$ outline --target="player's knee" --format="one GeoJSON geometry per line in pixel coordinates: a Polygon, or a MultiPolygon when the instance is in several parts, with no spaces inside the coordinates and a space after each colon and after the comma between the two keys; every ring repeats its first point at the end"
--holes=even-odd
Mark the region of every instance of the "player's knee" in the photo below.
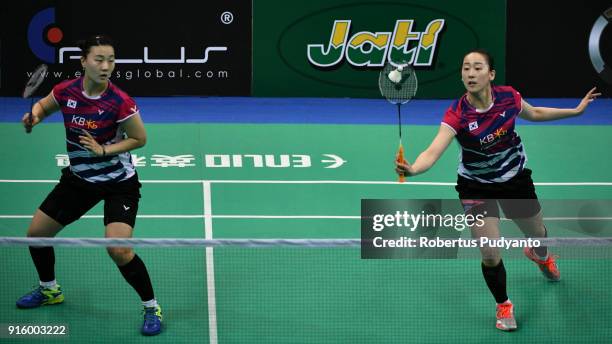
{"type": "Polygon", "coordinates": [[[27,234],[28,237],[53,237],[57,234],[57,230],[49,228],[34,226],[31,225],[28,229],[27,234]]]}
{"type": "Polygon", "coordinates": [[[133,255],[133,250],[131,248],[119,247],[109,247],[108,246],[107,251],[109,255],[117,265],[121,266],[126,264],[130,262],[133,258],[134,254],[133,255]]]}
{"type": "Polygon", "coordinates": [[[546,233],[545,226],[541,218],[537,218],[533,218],[516,220],[515,221],[519,228],[526,236],[531,237],[544,237],[546,233]]]}
{"type": "Polygon", "coordinates": [[[485,266],[492,267],[497,266],[501,260],[501,256],[498,250],[482,250],[481,252],[482,258],[482,262],[485,266]]]}
{"type": "Polygon", "coordinates": [[[41,211],[42,210],[37,210],[34,215],[30,224],[28,228],[27,235],[29,237],[54,237],[63,227],[61,224],[41,211]]]}
{"type": "Polygon", "coordinates": [[[44,235],[44,232],[34,227],[30,226],[28,229],[27,233],[27,237],[46,237],[46,235],[44,235]]]}
{"type": "Polygon", "coordinates": [[[48,237],[54,237],[61,231],[64,226],[52,218],[48,215],[44,213],[39,209],[37,209],[28,228],[27,237],[39,237],[43,238],[48,237]]]}
{"type": "Polygon", "coordinates": [[[483,257],[482,260],[483,265],[487,266],[488,267],[493,267],[499,265],[500,261],[501,261],[501,257],[483,257]]]}

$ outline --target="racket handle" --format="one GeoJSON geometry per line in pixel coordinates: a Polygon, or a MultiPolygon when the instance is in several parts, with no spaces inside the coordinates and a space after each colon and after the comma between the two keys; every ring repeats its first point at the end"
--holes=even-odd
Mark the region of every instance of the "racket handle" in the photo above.
{"type": "Polygon", "coordinates": [[[31,113],[31,111],[28,116],[28,121],[29,119],[30,124],[25,126],[25,132],[29,134],[30,133],[32,132],[32,127],[33,127],[31,123],[33,122],[33,117],[31,113]]]}
{"type": "MultiPolygon", "coordinates": [[[[400,145],[397,153],[396,156],[396,161],[399,163],[405,163],[404,155],[404,151],[403,147],[400,142],[400,145]]],[[[404,174],[400,174],[398,177],[398,182],[400,183],[404,183],[406,180],[406,178],[404,174]]]]}

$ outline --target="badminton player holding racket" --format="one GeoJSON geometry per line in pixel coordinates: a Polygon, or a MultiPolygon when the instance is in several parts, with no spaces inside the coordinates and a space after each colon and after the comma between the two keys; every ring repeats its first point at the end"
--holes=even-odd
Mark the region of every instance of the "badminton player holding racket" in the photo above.
{"type": "MultiPolygon", "coordinates": [[[[64,168],[59,182],[35,212],[27,233],[28,237],[53,237],[66,226],[78,219],[99,202],[104,199],[105,237],[126,238],[132,237],[140,195],[140,185],[129,151],[144,146],[146,141],[146,132],[134,100],[108,80],[114,68],[115,53],[111,39],[103,34],[89,38],[79,44],[82,51],[81,63],[84,70],[84,76],[57,84],[50,94],[35,104],[31,114],[25,114],[22,121],[26,127],[35,127],[46,117],[59,110],[63,113],[70,167],[64,168]]],[[[130,247],[108,247],[109,254],[126,280],[138,293],[144,305],[144,319],[142,334],[155,335],[161,331],[161,310],[155,299],[151,282],[145,265],[130,247]]],[[[40,286],[19,299],[16,304],[21,309],[61,303],[64,299],[61,288],[56,282],[54,270],[54,247],[30,247],[30,252],[40,279],[40,286]]]]}
{"type": "MultiPolygon", "coordinates": [[[[519,136],[515,130],[515,123],[517,116],[532,121],[547,121],[580,115],[599,94],[594,88],[588,92],[575,109],[566,109],[534,107],[527,103],[516,90],[508,86],[494,86],[495,71],[493,58],[484,50],[477,48],[464,56],[461,77],[467,92],[452,104],[444,116],[438,133],[428,148],[417,157],[414,163],[396,163],[396,173],[412,176],[425,172],[436,162],[455,137],[463,150],[458,170],[457,190],[465,211],[477,215],[484,215],[484,226],[472,228],[472,237],[500,238],[498,203],[507,217],[513,220],[527,237],[546,237],[546,231],[531,175],[532,171],[526,168],[527,157],[519,136]]],[[[499,249],[485,247],[481,249],[482,259],[482,272],[486,283],[497,303],[496,328],[507,331],[517,329],[512,305],[506,291],[506,273],[499,249]]],[[[535,262],[546,278],[557,282],[561,277],[554,258],[544,246],[536,248],[525,248],[525,255],[535,262]]]]}

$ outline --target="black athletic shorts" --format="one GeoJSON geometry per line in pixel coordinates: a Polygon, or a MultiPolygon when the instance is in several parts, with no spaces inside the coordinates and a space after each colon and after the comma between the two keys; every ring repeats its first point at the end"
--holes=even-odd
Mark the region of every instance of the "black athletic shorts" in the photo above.
{"type": "Polygon", "coordinates": [[[506,217],[510,219],[521,218],[528,218],[537,214],[541,209],[535,190],[531,176],[532,172],[530,169],[524,169],[511,179],[505,182],[495,183],[482,183],[459,176],[458,177],[456,189],[458,191],[461,202],[466,213],[470,213],[475,215],[482,214],[488,217],[500,217],[499,207],[501,207],[506,217]]]}
{"type": "Polygon", "coordinates": [[[62,175],[60,181],[41,204],[39,209],[46,214],[64,226],[75,221],[102,200],[104,200],[104,225],[115,222],[125,223],[134,228],[139,201],[141,185],[136,174],[127,180],[119,182],[97,183],[88,182],[76,176],[67,167],[62,170],[62,175]]]}

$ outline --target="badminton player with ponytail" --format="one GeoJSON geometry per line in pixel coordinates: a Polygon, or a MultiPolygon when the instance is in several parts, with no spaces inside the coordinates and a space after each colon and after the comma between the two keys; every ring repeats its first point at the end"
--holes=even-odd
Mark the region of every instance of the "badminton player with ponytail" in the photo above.
{"type": "MultiPolygon", "coordinates": [[[[495,75],[494,60],[487,51],[478,48],[466,54],[463,59],[461,77],[467,92],[450,106],[443,118],[439,131],[428,148],[419,155],[413,163],[396,163],[396,173],[412,176],[424,173],[437,161],[452,141],[456,138],[461,147],[461,158],[458,168],[457,190],[465,211],[475,215],[482,214],[484,218],[484,226],[471,228],[473,238],[487,237],[494,239],[500,237],[499,222],[499,206],[503,209],[505,216],[515,222],[524,235],[531,238],[546,237],[546,228],[543,222],[541,209],[531,176],[532,171],[526,168],[527,156],[520,137],[514,128],[517,117],[532,121],[548,121],[581,115],[590,103],[600,95],[593,87],[574,109],[534,107],[525,101],[513,87],[492,85],[495,75]]],[[[517,328],[513,306],[506,292],[506,273],[499,249],[482,246],[482,275],[497,304],[496,315],[496,328],[509,332],[517,328]]],[[[549,253],[545,246],[534,248],[525,248],[525,254],[530,260],[534,261],[546,278],[552,281],[559,281],[560,275],[554,256],[549,253]]]]}
{"type": "MultiPolygon", "coordinates": [[[[146,132],[137,107],[134,100],[109,80],[114,68],[115,54],[112,40],[103,34],[89,38],[79,44],[82,52],[81,63],[85,73],[82,77],[64,81],[56,85],[50,94],[36,103],[31,112],[24,115],[22,120],[25,127],[35,129],[47,117],[60,109],[63,115],[70,166],[63,169],[60,181],[35,212],[27,233],[28,237],[53,237],[66,226],[77,220],[100,201],[104,199],[104,214],[105,236],[115,238],[129,238],[133,233],[140,195],[140,184],[129,151],[142,147],[146,142],[146,132]]],[[[120,247],[108,247],[107,251],[125,279],[140,296],[144,309],[144,323],[141,331],[145,335],[155,335],[161,332],[161,310],[154,296],[152,284],[145,265],[132,248],[120,247]]],[[[62,303],[65,298],[60,285],[56,283],[54,268],[55,257],[53,247],[30,247],[31,256],[40,279],[40,285],[16,301],[18,308],[29,308],[62,303]]],[[[108,292],[100,289],[91,295],[108,292]]]]}

